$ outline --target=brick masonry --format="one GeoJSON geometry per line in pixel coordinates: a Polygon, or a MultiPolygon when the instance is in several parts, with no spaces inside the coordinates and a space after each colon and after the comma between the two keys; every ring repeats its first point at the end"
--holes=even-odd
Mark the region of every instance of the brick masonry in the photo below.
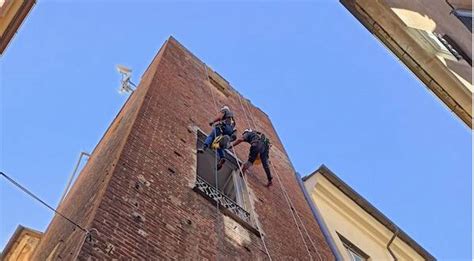
{"type": "MultiPolygon", "coordinates": [[[[86,239],[85,234],[58,216],[54,217],[35,253],[34,260],[74,260],[116,259],[157,260],[227,260],[231,259],[252,260],[268,260],[261,238],[216,210],[216,206],[192,190],[196,177],[196,127],[209,132],[207,122],[216,115],[218,109],[212,101],[211,91],[219,105],[226,104],[235,112],[239,133],[248,126],[244,110],[252,114],[256,125],[269,136],[273,144],[270,156],[276,170],[273,174],[279,176],[307,231],[300,226],[313,260],[334,260],[333,256],[314,218],[294,175],[294,170],[268,117],[232,88],[227,89],[226,94],[215,87],[207,80],[205,65],[174,39],[170,38],[162,47],[145,73],[137,90],[132,94],[99,143],[59,210],[72,219],[91,231],[91,238],[86,239]]],[[[266,178],[260,166],[255,166],[247,179],[255,214],[258,218],[271,257],[275,260],[311,260],[309,256],[277,179],[272,187],[265,188],[266,178]]],[[[240,145],[237,149],[238,158],[245,159],[248,151],[248,145],[240,145]]]]}

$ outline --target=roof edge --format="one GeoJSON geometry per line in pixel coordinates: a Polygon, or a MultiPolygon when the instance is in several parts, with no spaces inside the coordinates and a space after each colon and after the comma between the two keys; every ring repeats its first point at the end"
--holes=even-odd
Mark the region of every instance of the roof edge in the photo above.
{"type": "Polygon", "coordinates": [[[0,256],[2,259],[4,255],[9,252],[12,247],[13,247],[16,240],[23,232],[30,232],[34,234],[41,235],[43,234],[43,232],[30,228],[26,227],[22,225],[18,225],[14,232],[5,246],[0,255],[0,256]]]}
{"type": "Polygon", "coordinates": [[[216,71],[202,60],[196,55],[186,47],[178,40],[172,35],[170,35],[167,40],[168,41],[173,43],[180,47],[183,50],[194,58],[195,58],[197,62],[210,69],[217,74],[225,81],[227,82],[229,89],[237,95],[239,95],[242,99],[247,100],[250,104],[264,115],[269,119],[269,115],[265,112],[259,107],[251,102],[251,100],[247,98],[234,88],[232,84],[223,76],[216,71]]]}
{"type": "Polygon", "coordinates": [[[419,254],[427,260],[436,260],[436,258],[420,245],[392,221],[374,206],[361,195],[353,189],[326,166],[323,163],[319,168],[312,173],[304,177],[303,181],[307,180],[318,174],[324,176],[328,180],[336,187],[353,201],[365,211],[386,227],[386,228],[395,233],[398,228],[399,232],[398,237],[407,244],[411,247],[419,254]]]}

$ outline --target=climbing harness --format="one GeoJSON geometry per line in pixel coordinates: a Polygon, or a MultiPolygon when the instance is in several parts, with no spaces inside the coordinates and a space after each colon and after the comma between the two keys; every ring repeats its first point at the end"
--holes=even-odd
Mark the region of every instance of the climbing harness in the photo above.
{"type": "MultiPolygon", "coordinates": [[[[248,129],[244,130],[243,134],[250,132],[253,132],[257,136],[257,140],[252,141],[252,143],[257,142],[263,142],[265,148],[269,150],[271,146],[270,140],[265,136],[265,134],[258,131],[254,131],[251,129],[248,129]]],[[[262,164],[260,154],[258,152],[255,160],[253,164],[256,165],[260,165],[262,164]]]]}

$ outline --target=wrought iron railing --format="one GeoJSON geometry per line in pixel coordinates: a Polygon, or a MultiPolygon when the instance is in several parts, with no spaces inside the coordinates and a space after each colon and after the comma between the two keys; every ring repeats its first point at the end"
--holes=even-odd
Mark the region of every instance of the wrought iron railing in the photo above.
{"type": "Polygon", "coordinates": [[[220,191],[216,188],[208,183],[203,179],[197,175],[197,180],[195,185],[195,189],[199,190],[199,191],[212,200],[219,203],[219,205],[223,207],[234,215],[251,225],[251,221],[250,214],[235,202],[224,194],[224,193],[220,191]]]}

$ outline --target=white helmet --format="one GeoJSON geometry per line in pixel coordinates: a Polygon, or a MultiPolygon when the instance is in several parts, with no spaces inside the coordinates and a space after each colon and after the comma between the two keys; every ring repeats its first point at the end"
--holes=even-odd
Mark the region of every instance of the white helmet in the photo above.
{"type": "Polygon", "coordinates": [[[225,110],[230,110],[228,106],[224,105],[220,110],[222,111],[225,110]]]}
{"type": "Polygon", "coordinates": [[[243,131],[242,135],[248,132],[252,132],[252,129],[248,128],[243,131]]]}

